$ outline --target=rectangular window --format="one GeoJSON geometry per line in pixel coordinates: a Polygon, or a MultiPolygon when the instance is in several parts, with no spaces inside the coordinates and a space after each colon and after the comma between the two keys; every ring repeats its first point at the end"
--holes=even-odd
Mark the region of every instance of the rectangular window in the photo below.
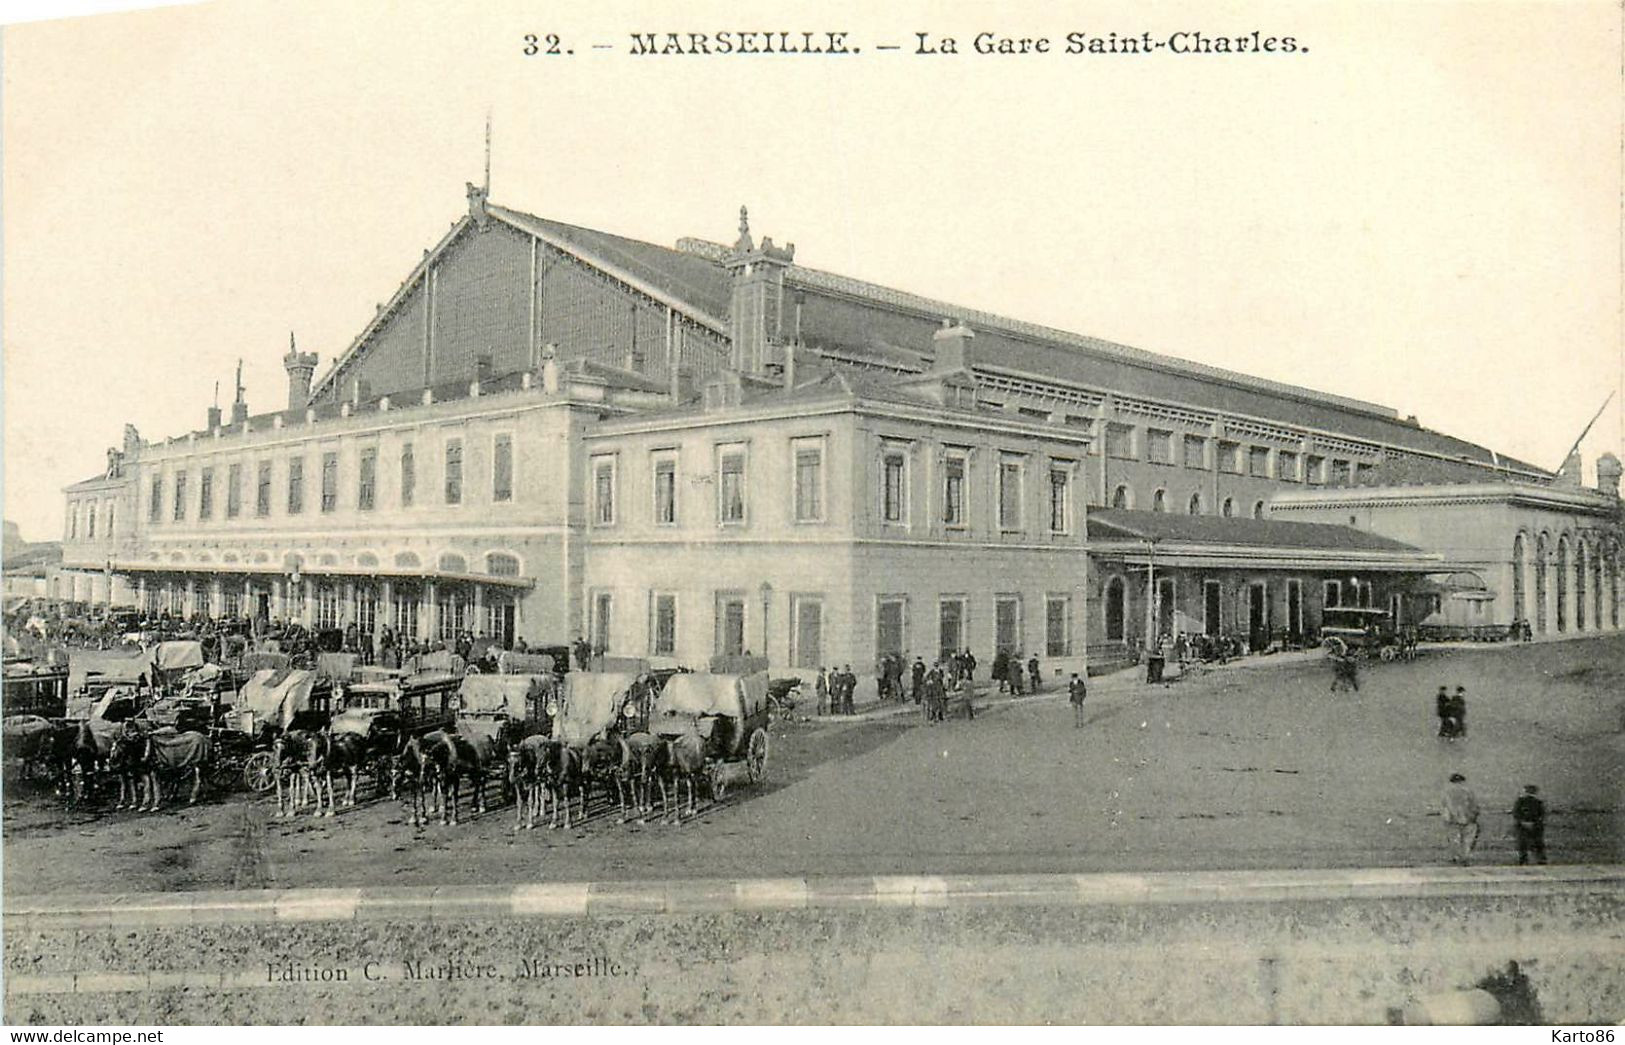
{"type": "Polygon", "coordinates": [[[302,511],[303,503],[303,458],[294,458],[289,460],[288,471],[287,498],[287,514],[296,514],[302,511]]]}
{"type": "Polygon", "coordinates": [[[1106,452],[1109,457],[1132,460],[1137,459],[1134,440],[1135,430],[1133,425],[1109,421],[1106,428],[1106,452]]]}
{"type": "Polygon", "coordinates": [[[86,506],[86,512],[87,538],[92,539],[96,537],[98,509],[97,505],[93,503],[86,506]]]}
{"type": "Polygon", "coordinates": [[[882,456],[882,517],[884,522],[898,524],[906,522],[906,508],[905,501],[907,482],[906,478],[907,456],[903,450],[888,450],[882,456]]]}
{"type": "Polygon", "coordinates": [[[1055,534],[1064,534],[1069,532],[1070,521],[1069,500],[1069,470],[1064,467],[1052,467],[1050,471],[1049,501],[1050,531],[1055,534]]]}
{"type": "Polygon", "coordinates": [[[963,454],[950,453],[945,457],[944,472],[944,486],[943,519],[946,526],[953,527],[964,527],[966,523],[965,489],[968,466],[968,458],[963,454]]]}
{"type": "Polygon", "coordinates": [[[1298,468],[1298,454],[1291,451],[1277,451],[1277,476],[1284,481],[1299,481],[1298,468]]]}
{"type": "Polygon", "coordinates": [[[228,466],[226,481],[226,515],[227,519],[239,517],[241,510],[242,464],[232,464],[228,466]]]}
{"type": "Polygon", "coordinates": [[[415,489],[415,456],[413,444],[407,443],[401,448],[400,465],[400,502],[403,507],[409,507],[414,503],[415,489]]]}
{"type": "Polygon", "coordinates": [[[1206,455],[1207,440],[1204,436],[1186,435],[1183,441],[1183,463],[1186,468],[1195,469],[1207,469],[1206,455]]]}
{"type": "Polygon", "coordinates": [[[223,615],[227,618],[235,618],[241,616],[242,596],[234,581],[226,581],[222,595],[223,615]]]}
{"type": "Polygon", "coordinates": [[[595,652],[601,654],[607,652],[610,648],[613,601],[612,593],[607,592],[596,592],[592,604],[591,640],[595,652]]]}
{"type": "Polygon", "coordinates": [[[746,650],[745,632],[746,618],[746,604],[743,596],[731,593],[719,593],[716,598],[716,653],[725,656],[741,656],[746,650]]]}
{"type": "Polygon", "coordinates": [[[257,477],[255,511],[257,516],[268,516],[270,512],[272,485],[272,463],[264,460],[257,465],[257,477]]]}
{"type": "Polygon", "coordinates": [[[107,507],[107,515],[105,531],[106,536],[111,537],[116,533],[114,527],[115,509],[115,503],[109,503],[107,507]]]}
{"type": "Polygon", "coordinates": [[[338,485],[338,454],[334,452],[327,452],[322,455],[321,474],[321,511],[326,513],[336,510],[338,485]]]}
{"type": "Polygon", "coordinates": [[[161,520],[163,486],[161,474],[155,474],[152,478],[149,506],[149,522],[156,523],[161,520]]]}
{"type": "Polygon", "coordinates": [[[824,520],[824,491],[823,448],[821,443],[815,440],[801,440],[792,443],[794,462],[794,518],[796,522],[818,522],[824,520]]]}
{"type": "Polygon", "coordinates": [[[1221,440],[1218,446],[1219,471],[1234,474],[1242,474],[1242,466],[1241,447],[1239,443],[1221,440]]]}
{"type": "Polygon", "coordinates": [[[1323,587],[1323,604],[1326,609],[1336,608],[1341,605],[1341,582],[1337,580],[1325,580],[1323,587]]]}
{"type": "Polygon", "coordinates": [[[493,447],[493,501],[500,502],[511,501],[513,496],[513,444],[511,435],[501,434],[495,437],[493,447]]]}
{"type": "Polygon", "coordinates": [[[316,624],[318,628],[327,629],[336,628],[338,624],[339,610],[339,593],[334,584],[323,583],[318,587],[317,596],[317,605],[316,624]]]}
{"type": "Polygon", "coordinates": [[[1071,597],[1052,595],[1046,598],[1046,655],[1051,658],[1071,656],[1071,597]]]}
{"type": "Polygon", "coordinates": [[[462,439],[453,438],[446,441],[444,455],[444,503],[448,505],[460,505],[462,497],[463,464],[462,439]]]}
{"type": "Polygon", "coordinates": [[[70,504],[68,515],[68,536],[70,540],[77,539],[78,533],[78,522],[80,514],[80,508],[78,504],[70,504]]]}
{"type": "Polygon", "coordinates": [[[745,522],[746,472],[746,453],[743,447],[719,447],[718,517],[721,524],[738,524],[745,522]]]}
{"type": "Polygon", "coordinates": [[[593,524],[601,527],[615,524],[615,483],[616,473],[615,458],[611,456],[600,456],[592,458],[593,489],[593,524]]]}
{"type": "Polygon", "coordinates": [[[900,656],[907,652],[906,626],[907,616],[907,599],[881,597],[877,604],[876,649],[877,657],[890,654],[900,656]]]}
{"type": "Polygon", "coordinates": [[[1350,477],[1350,461],[1335,458],[1331,463],[1331,483],[1335,485],[1348,485],[1350,477]]]}
{"type": "Polygon", "coordinates": [[[1253,446],[1248,448],[1248,463],[1247,474],[1256,477],[1269,477],[1269,464],[1270,450],[1266,447],[1253,446]]]}
{"type": "Polygon", "coordinates": [[[419,632],[419,615],[420,597],[419,592],[398,586],[392,592],[392,615],[393,625],[400,638],[416,638],[419,632]]]}
{"type": "Polygon", "coordinates": [[[675,594],[667,593],[655,593],[653,596],[650,653],[655,656],[674,656],[676,648],[677,598],[675,594]]]}
{"type": "Polygon", "coordinates": [[[1146,437],[1147,445],[1147,457],[1150,462],[1159,464],[1170,465],[1174,463],[1173,454],[1173,432],[1164,430],[1148,429],[1146,437]]]}
{"type": "Polygon", "coordinates": [[[1022,529],[1023,477],[1023,462],[1018,458],[1006,457],[1001,459],[999,473],[999,525],[1002,530],[1012,531],[1022,529]]]}
{"type": "Polygon", "coordinates": [[[206,520],[212,518],[213,512],[214,488],[214,480],[215,468],[207,467],[200,472],[200,499],[199,516],[200,520],[206,520]]]}
{"type": "Polygon", "coordinates": [[[443,585],[437,591],[437,637],[443,640],[454,640],[467,629],[467,624],[469,601],[468,595],[459,589],[443,585]]]}
{"type": "Polygon", "coordinates": [[[823,666],[822,632],[823,618],[823,602],[821,598],[811,596],[797,595],[792,597],[791,606],[792,621],[791,634],[792,644],[791,659],[792,667],[814,671],[823,666]]]}
{"type": "Polygon", "coordinates": [[[1324,458],[1316,455],[1308,455],[1305,459],[1305,481],[1312,485],[1318,485],[1324,483],[1324,458]]]}
{"type": "Polygon", "coordinates": [[[357,506],[359,510],[370,511],[375,507],[377,468],[377,449],[373,447],[365,447],[360,450],[358,466],[357,506]]]}
{"type": "Polygon", "coordinates": [[[956,653],[961,651],[967,647],[965,601],[961,598],[944,598],[939,604],[939,659],[946,661],[956,653]]]}
{"type": "Polygon", "coordinates": [[[669,526],[677,524],[677,461],[674,455],[654,458],[653,469],[654,517],[656,525],[669,526]]]}
{"type": "Polygon", "coordinates": [[[1002,595],[995,598],[995,648],[1013,654],[1022,652],[1021,635],[1021,606],[1020,597],[1015,595],[1002,595]]]}

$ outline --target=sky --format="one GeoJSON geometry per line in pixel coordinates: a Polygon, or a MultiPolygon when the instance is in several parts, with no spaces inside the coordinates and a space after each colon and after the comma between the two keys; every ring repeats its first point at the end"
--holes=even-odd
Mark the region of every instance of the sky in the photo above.
{"type": "MultiPolygon", "coordinates": [[[[482,179],[486,113],[492,117],[492,199],[510,207],[668,245],[683,235],[731,242],[742,202],[757,234],[796,243],[798,262],[972,307],[1390,406],[1432,427],[1552,469],[1621,378],[1621,13],[1614,3],[1013,3],[999,6],[905,0],[889,3],[405,3],[284,0],[216,3],[7,26],[3,33],[4,513],[31,540],[60,538],[63,486],[98,472],[127,421],[151,439],[200,427],[218,381],[225,404],[241,357],[251,410],[280,405],[289,332],[328,367],[465,207],[463,183],[482,179]],[[855,56],[630,56],[631,32],[844,29],[855,56]],[[1066,34],[1252,33],[1297,40],[1293,54],[1065,55],[1066,34]],[[976,31],[1051,39],[1050,54],[967,54],[976,31]],[[962,54],[915,55],[915,32],[955,37],[962,54]],[[563,55],[523,55],[524,34],[558,34],[563,55]]],[[[1584,440],[1584,456],[1621,451],[1622,392],[1584,440]]]]}

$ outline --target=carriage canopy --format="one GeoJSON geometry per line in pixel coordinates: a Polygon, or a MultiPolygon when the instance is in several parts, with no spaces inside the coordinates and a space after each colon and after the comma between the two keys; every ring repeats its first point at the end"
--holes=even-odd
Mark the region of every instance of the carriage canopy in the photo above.
{"type": "Polygon", "coordinates": [[[76,692],[84,688],[88,679],[93,678],[115,684],[134,685],[139,678],[149,673],[152,663],[150,652],[141,648],[125,651],[106,651],[74,650],[69,653],[69,692],[76,692]]]}
{"type": "Polygon", "coordinates": [[[317,676],[313,671],[297,670],[282,672],[267,669],[257,672],[242,688],[236,705],[238,709],[253,711],[256,720],[272,722],[284,729],[288,727],[297,713],[309,709],[317,676]]]}
{"type": "Polygon", "coordinates": [[[768,677],[764,672],[745,675],[694,673],[684,673],[671,676],[654,703],[651,718],[656,721],[673,716],[722,715],[742,721],[762,712],[766,705],[768,677]]]}
{"type": "Polygon", "coordinates": [[[520,653],[512,651],[505,651],[498,655],[498,672],[507,675],[550,674],[555,672],[556,667],[553,657],[547,654],[520,653]]]}
{"type": "Polygon", "coordinates": [[[185,670],[200,667],[205,663],[201,642],[194,640],[175,640],[162,642],[155,647],[153,658],[155,666],[165,672],[185,670]]]}
{"type": "Polygon", "coordinates": [[[535,675],[470,675],[463,679],[459,693],[462,714],[489,715],[505,714],[511,718],[526,718],[530,707],[539,699],[544,699],[551,686],[551,678],[535,675]]]}
{"type": "Polygon", "coordinates": [[[615,723],[620,715],[629,690],[639,677],[635,673],[575,672],[566,677],[565,696],[561,710],[554,723],[554,738],[569,743],[583,743],[615,723]]]}

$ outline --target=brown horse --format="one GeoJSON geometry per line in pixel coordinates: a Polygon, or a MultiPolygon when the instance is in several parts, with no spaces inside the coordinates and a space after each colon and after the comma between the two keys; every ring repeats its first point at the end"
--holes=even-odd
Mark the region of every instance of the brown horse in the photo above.
{"type": "Polygon", "coordinates": [[[194,779],[188,805],[196,804],[201,793],[204,772],[212,763],[212,745],[207,735],[194,731],[174,733],[153,732],[145,733],[131,726],[119,734],[112,744],[109,760],[111,766],[133,774],[145,783],[149,797],[146,804],[137,807],[138,811],[157,811],[162,799],[159,776],[160,771],[190,773],[194,779]]]}
{"type": "Polygon", "coordinates": [[[324,732],[310,730],[294,729],[280,734],[272,744],[279,818],[295,816],[299,807],[307,803],[307,795],[314,799],[316,816],[323,816],[322,783],[325,779],[329,811],[332,812],[332,789],[329,769],[330,737],[324,732]],[[284,790],[284,778],[291,786],[284,790]]]}
{"type": "Polygon", "coordinates": [[[549,781],[553,798],[553,814],[549,823],[550,830],[559,827],[559,811],[563,807],[563,826],[567,831],[571,826],[570,801],[572,789],[580,798],[580,818],[584,820],[586,816],[588,778],[585,769],[583,749],[571,746],[567,743],[559,743],[556,748],[552,771],[549,781]]]}
{"type": "Polygon", "coordinates": [[[444,775],[440,761],[445,754],[443,745],[427,746],[424,737],[413,736],[406,740],[392,767],[392,794],[397,792],[402,781],[411,785],[412,824],[415,828],[427,823],[429,814],[424,801],[425,788],[433,795],[433,808],[437,811],[439,807],[439,793],[444,775]]]}
{"type": "Polygon", "coordinates": [[[551,781],[557,762],[557,748],[562,745],[542,735],[531,735],[508,749],[506,757],[508,783],[515,795],[515,831],[534,829],[536,819],[546,815],[546,801],[551,792],[551,781]]]}
{"type": "Polygon", "coordinates": [[[695,800],[696,781],[707,778],[706,761],[706,741],[696,732],[685,732],[665,742],[667,767],[672,779],[672,797],[677,800],[675,809],[668,816],[669,820],[680,821],[682,813],[681,802],[678,797],[680,784],[686,782],[688,795],[688,815],[693,816],[697,812],[695,800]]]}

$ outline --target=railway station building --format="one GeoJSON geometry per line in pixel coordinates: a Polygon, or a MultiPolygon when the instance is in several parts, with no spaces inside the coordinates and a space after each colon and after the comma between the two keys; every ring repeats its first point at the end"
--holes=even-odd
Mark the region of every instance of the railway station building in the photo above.
{"type": "MultiPolygon", "coordinates": [[[[985,664],[1000,645],[1036,654],[1055,672],[1122,663],[1148,633],[1176,626],[1234,633],[1313,631],[1327,598],[1386,600],[1431,574],[1478,569],[1516,605],[1511,577],[1555,591],[1583,554],[1588,627],[1617,626],[1618,494],[1580,489],[1541,469],[1427,428],[1387,407],[1266,380],[966,308],[806,266],[741,220],[731,245],[687,238],[668,248],[501,207],[470,185],[466,211],[410,271],[318,381],[319,355],[291,344],[283,357],[289,385],[274,409],[251,411],[241,384],[228,416],[211,407],[192,432],[148,440],[129,427],[102,474],[66,488],[63,568],[51,581],[57,598],[194,614],[263,616],[447,638],[466,631],[545,644],[585,635],[612,654],[696,660],[746,649],[787,667],[850,663],[861,676],[886,651],[927,657],[969,646],[985,664]],[[1466,477],[1552,514],[1542,525],[1498,516],[1479,550],[1450,543],[1459,526],[1425,526],[1345,499],[1371,496],[1396,468],[1466,477]],[[1526,563],[1569,549],[1564,567],[1511,573],[1521,533],[1526,563]]],[[[1411,498],[1423,516],[1438,502],[1411,498]]]]}

